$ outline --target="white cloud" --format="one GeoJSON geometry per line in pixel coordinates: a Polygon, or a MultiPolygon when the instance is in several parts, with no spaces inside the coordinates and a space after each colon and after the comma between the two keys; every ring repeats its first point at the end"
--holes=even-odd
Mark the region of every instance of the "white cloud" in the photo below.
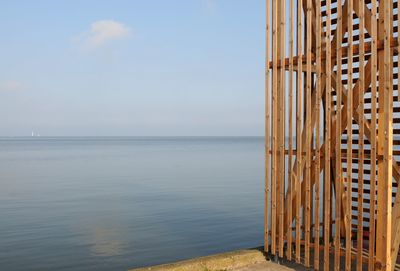
{"type": "Polygon", "coordinates": [[[8,81],[0,82],[0,91],[18,91],[24,89],[25,87],[22,83],[17,81],[12,80],[8,81]]]}
{"type": "Polygon", "coordinates": [[[79,38],[79,42],[86,48],[94,48],[99,47],[110,42],[114,40],[122,39],[128,37],[131,33],[131,29],[122,23],[112,20],[102,20],[91,23],[90,30],[82,34],[79,38]]]}

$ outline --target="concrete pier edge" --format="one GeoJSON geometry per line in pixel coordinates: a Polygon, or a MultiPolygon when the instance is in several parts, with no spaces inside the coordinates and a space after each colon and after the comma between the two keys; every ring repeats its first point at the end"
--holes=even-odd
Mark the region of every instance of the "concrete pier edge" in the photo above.
{"type": "Polygon", "coordinates": [[[257,248],[240,250],[191,259],[177,262],[154,266],[131,269],[131,271],[208,271],[242,271],[275,270],[279,271],[284,270],[294,270],[277,264],[269,260],[269,257],[264,254],[262,246],[257,248]]]}

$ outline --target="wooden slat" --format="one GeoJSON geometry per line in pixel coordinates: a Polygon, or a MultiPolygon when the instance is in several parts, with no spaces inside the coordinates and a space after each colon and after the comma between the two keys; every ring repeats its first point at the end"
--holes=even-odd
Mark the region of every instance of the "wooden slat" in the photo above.
{"type": "MultiPolygon", "coordinates": [[[[346,111],[347,119],[347,140],[348,138],[347,147],[347,168],[352,168],[352,129],[351,129],[353,118],[353,92],[351,91],[353,87],[352,83],[353,77],[352,69],[353,65],[353,51],[348,49],[347,56],[348,61],[347,76],[348,80],[347,87],[348,90],[347,95],[347,113],[346,111]]],[[[346,174],[346,200],[344,208],[347,209],[344,211],[345,235],[345,271],[351,271],[351,217],[350,219],[351,211],[351,184],[352,174],[350,170],[346,174]]],[[[347,14],[343,14],[348,17],[347,18],[348,43],[353,45],[353,1],[351,0],[347,2],[347,14]]]]}
{"type": "Polygon", "coordinates": [[[391,244],[391,200],[392,168],[391,164],[392,140],[393,135],[392,133],[391,112],[392,102],[391,77],[391,53],[389,41],[391,31],[390,10],[390,1],[379,1],[379,7],[380,11],[379,16],[378,39],[384,39],[386,48],[378,53],[379,77],[379,106],[380,110],[378,120],[378,187],[377,215],[379,219],[377,220],[376,261],[376,270],[391,270],[390,252],[391,244]]]}
{"type": "MultiPolygon", "coordinates": [[[[276,121],[277,147],[277,154],[276,158],[277,162],[276,167],[277,169],[276,174],[276,204],[277,208],[276,219],[277,228],[276,233],[276,239],[277,244],[276,253],[278,256],[280,252],[280,230],[281,230],[279,222],[280,222],[280,216],[281,208],[280,204],[281,188],[281,174],[282,170],[281,159],[281,148],[282,150],[281,142],[282,122],[281,118],[282,114],[281,109],[281,78],[281,70],[282,72],[281,66],[278,66],[277,71],[277,86],[276,121]]],[[[281,8],[282,4],[281,1],[277,1],[277,11],[278,15],[277,24],[277,58],[280,63],[281,59],[281,55],[282,47],[281,40],[282,42],[281,31],[281,8]]]]}
{"type": "Polygon", "coordinates": [[[305,249],[305,266],[308,267],[310,266],[310,241],[311,207],[311,185],[310,181],[311,173],[311,139],[312,141],[311,132],[312,134],[311,125],[311,106],[312,76],[311,72],[312,48],[312,41],[311,37],[312,27],[312,0],[307,0],[306,13],[306,51],[307,59],[306,66],[307,64],[306,77],[306,146],[306,157],[305,182],[306,189],[305,198],[305,249]]]}
{"type": "Polygon", "coordinates": [[[266,0],[266,42],[265,65],[265,192],[264,199],[265,197],[264,209],[265,207],[264,216],[264,251],[269,253],[269,214],[270,204],[269,200],[270,188],[270,180],[271,182],[270,173],[271,175],[270,168],[271,157],[270,150],[270,142],[271,140],[270,135],[271,131],[270,114],[270,69],[268,64],[270,56],[270,0],[266,0]]]}
{"type": "MultiPolygon", "coordinates": [[[[342,174],[341,170],[342,164],[339,155],[336,155],[336,161],[335,166],[336,170],[335,179],[335,196],[336,206],[335,239],[335,245],[334,268],[335,271],[340,271],[340,230],[341,212],[341,192],[342,174]]],[[[341,125],[342,119],[341,114],[341,110],[340,106],[342,103],[341,92],[342,94],[341,85],[341,62],[342,58],[341,43],[342,43],[339,38],[336,42],[336,47],[337,79],[336,84],[337,94],[336,117],[336,138],[335,149],[336,153],[340,153],[341,148],[338,140],[341,136],[341,125]]],[[[336,31],[341,38],[342,34],[342,7],[340,3],[338,3],[338,7],[337,16],[338,23],[336,31]]]]}
{"type": "MultiPolygon", "coordinates": [[[[284,257],[284,232],[285,234],[284,225],[284,205],[285,183],[285,157],[284,153],[285,147],[285,129],[286,125],[285,116],[285,98],[286,94],[285,87],[285,69],[281,67],[279,70],[280,79],[279,80],[279,100],[278,104],[279,108],[279,142],[279,164],[278,168],[279,180],[278,179],[279,185],[279,194],[278,192],[279,198],[278,206],[279,214],[279,226],[278,235],[279,257],[284,257]]],[[[286,1],[279,1],[279,12],[280,16],[279,33],[279,43],[278,41],[279,57],[280,61],[283,62],[285,58],[285,34],[286,36],[285,29],[286,25],[285,22],[286,14],[285,5],[286,1]]]]}
{"type": "MultiPolygon", "coordinates": [[[[302,153],[302,104],[303,100],[302,89],[303,84],[302,75],[302,65],[300,65],[297,74],[296,97],[297,95],[296,108],[296,148],[300,154],[302,153]]],[[[300,215],[301,197],[298,196],[296,199],[296,206],[295,211],[296,221],[295,219],[296,227],[296,262],[299,263],[301,262],[301,219],[300,215]]],[[[302,54],[303,31],[302,14],[302,0],[297,0],[297,53],[298,55],[302,54]]],[[[296,156],[297,163],[295,163],[296,169],[296,173],[297,177],[293,180],[296,184],[296,194],[301,196],[301,186],[302,166],[301,168],[302,160],[302,155],[297,155],[296,156]]]]}
{"type": "MultiPolygon", "coordinates": [[[[331,197],[330,199],[331,192],[330,188],[331,188],[330,156],[331,150],[331,105],[332,105],[331,98],[332,87],[331,86],[331,48],[329,45],[326,49],[327,58],[326,65],[326,82],[325,115],[325,142],[328,142],[325,145],[325,154],[329,154],[324,156],[324,270],[330,270],[330,255],[329,251],[330,243],[330,236],[331,214],[330,210],[331,208],[331,197]]],[[[330,0],[327,0],[327,28],[328,30],[325,39],[326,44],[330,43],[331,37],[330,33],[331,23],[331,11],[330,7],[331,5],[330,0]]]]}
{"type": "Polygon", "coordinates": [[[271,211],[271,250],[272,254],[276,254],[277,226],[277,164],[277,110],[277,99],[278,85],[277,81],[278,77],[278,72],[277,65],[278,61],[277,57],[278,45],[278,35],[277,31],[278,27],[278,15],[276,11],[277,7],[277,1],[272,1],[272,25],[273,29],[272,34],[272,49],[273,53],[272,58],[273,63],[272,72],[273,79],[272,82],[272,143],[272,167],[271,198],[272,202],[271,211]]]}
{"type": "MultiPolygon", "coordinates": [[[[316,1],[316,56],[317,61],[316,66],[317,70],[316,77],[316,122],[315,135],[316,151],[315,155],[320,158],[320,121],[320,113],[322,78],[322,68],[321,57],[322,45],[321,18],[321,10],[320,1],[316,1]]],[[[319,252],[320,234],[320,174],[315,174],[315,195],[314,222],[316,226],[314,226],[314,241],[315,245],[314,254],[314,269],[319,271],[320,261],[319,252]]],[[[317,159],[317,163],[315,164],[315,168],[316,172],[320,172],[320,159],[317,159]]]]}
{"type": "Polygon", "coordinates": [[[377,14],[377,4],[376,0],[372,0],[371,3],[371,25],[372,23],[371,30],[372,43],[371,66],[371,97],[372,101],[371,106],[371,161],[371,173],[370,178],[371,182],[370,187],[370,200],[371,200],[369,216],[370,217],[369,228],[369,247],[368,249],[369,253],[368,270],[373,271],[375,268],[375,233],[376,235],[375,226],[375,198],[376,190],[375,188],[376,182],[376,118],[377,82],[377,14]]]}
{"type": "MultiPolygon", "coordinates": [[[[363,173],[364,171],[363,167],[364,163],[364,118],[361,118],[359,128],[358,153],[359,157],[358,170],[358,186],[357,190],[358,196],[358,204],[357,208],[358,214],[357,241],[357,265],[356,267],[357,271],[362,271],[363,267],[363,257],[362,253],[363,249],[363,213],[364,177],[363,173]]],[[[359,10],[358,14],[360,27],[360,43],[364,45],[364,30],[365,26],[364,9],[364,0],[355,1],[355,6],[356,6],[357,4],[359,8],[355,7],[355,11],[356,10],[359,10]]],[[[360,69],[359,74],[361,89],[365,90],[365,83],[364,56],[365,54],[363,45],[362,47],[361,45],[359,65],[360,69]]],[[[364,115],[364,95],[359,95],[359,110],[362,115],[364,115]]]]}
{"type": "MultiPolygon", "coordinates": [[[[293,66],[294,44],[294,0],[290,0],[289,13],[289,22],[290,20],[289,27],[289,58],[290,62],[289,73],[289,130],[289,144],[288,169],[288,176],[292,176],[292,168],[293,146],[293,91],[294,93],[293,87],[294,75],[293,70],[294,64],[293,66]]],[[[287,256],[288,260],[292,260],[292,225],[290,224],[287,229],[287,233],[286,233],[288,245],[287,250],[287,256]]],[[[294,188],[292,179],[288,177],[289,188],[292,192],[294,188]]],[[[290,217],[292,216],[292,209],[290,205],[287,211],[290,217]]]]}
{"type": "MultiPolygon", "coordinates": [[[[391,236],[392,234],[391,251],[391,256],[390,254],[391,260],[392,270],[394,270],[397,258],[398,252],[399,254],[400,238],[400,191],[398,190],[397,189],[393,207],[392,220],[392,227],[391,232],[392,230],[391,236]]],[[[397,20],[397,25],[400,25],[400,17],[398,13],[397,20]]],[[[397,75],[399,75],[400,71],[400,69],[397,69],[397,75]]],[[[397,100],[398,102],[400,99],[400,95],[398,95],[397,100]]],[[[400,51],[400,46],[399,44],[398,51],[399,53],[400,51]]],[[[393,123],[398,123],[394,120],[393,118],[393,123]]]]}
{"type": "Polygon", "coordinates": [[[400,239],[400,192],[398,189],[396,192],[395,199],[393,207],[392,220],[392,231],[391,236],[392,234],[390,258],[391,257],[392,270],[395,270],[394,269],[399,251],[400,239]]]}

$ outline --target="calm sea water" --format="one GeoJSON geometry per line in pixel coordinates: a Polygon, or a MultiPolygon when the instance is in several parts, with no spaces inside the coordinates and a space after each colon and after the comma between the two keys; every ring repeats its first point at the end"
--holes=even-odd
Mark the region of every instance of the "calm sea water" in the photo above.
{"type": "Polygon", "coordinates": [[[263,138],[251,137],[193,137],[159,138],[116,137],[108,138],[0,138],[0,270],[120,270],[162,263],[236,249],[260,246],[263,242],[263,138]]]}

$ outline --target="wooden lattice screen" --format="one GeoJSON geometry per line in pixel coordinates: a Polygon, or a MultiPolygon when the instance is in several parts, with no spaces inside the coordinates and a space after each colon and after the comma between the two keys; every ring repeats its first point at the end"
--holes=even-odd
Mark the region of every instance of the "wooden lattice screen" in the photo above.
{"type": "Polygon", "coordinates": [[[397,188],[400,181],[400,99],[398,91],[398,54],[400,47],[398,40],[399,15],[398,0],[266,0],[266,128],[265,251],[320,270],[400,270],[400,266],[397,262],[400,240],[400,195],[397,188]]]}

